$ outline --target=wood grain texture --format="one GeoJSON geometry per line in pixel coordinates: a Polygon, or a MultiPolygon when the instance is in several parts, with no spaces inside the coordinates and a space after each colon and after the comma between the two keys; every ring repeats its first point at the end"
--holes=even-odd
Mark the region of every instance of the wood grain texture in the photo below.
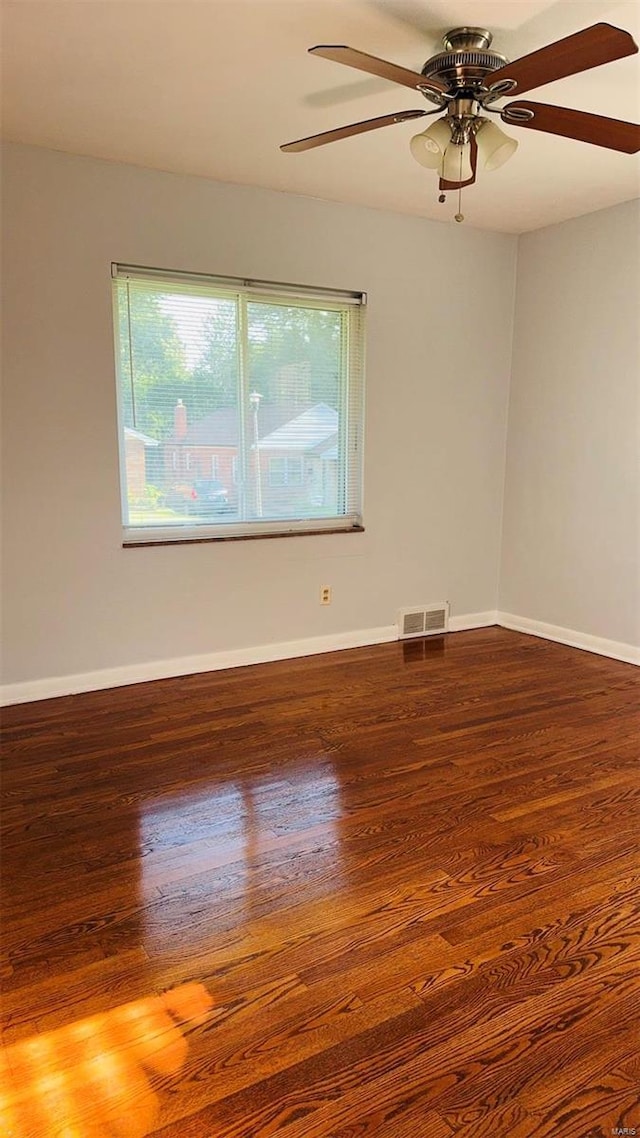
{"type": "MultiPolygon", "coordinates": [[[[144,1002],[185,984],[203,985],[213,998],[212,1012],[184,1025],[185,1057],[179,1070],[157,1064],[151,1081],[157,1109],[144,1131],[170,1138],[592,1138],[640,1127],[637,1010],[640,940],[638,843],[640,674],[631,666],[493,627],[426,641],[392,644],[74,696],[6,709],[3,729],[2,834],[2,1068],[89,1017],[116,1018],[130,1002],[144,1002]]],[[[113,1116],[106,1132],[88,1102],[78,1137],[133,1132],[113,1116]]],[[[44,1138],[51,1132],[41,1106],[19,1138],[44,1138]]],[[[128,1119],[142,1116],[131,1098],[128,1119]]]]}

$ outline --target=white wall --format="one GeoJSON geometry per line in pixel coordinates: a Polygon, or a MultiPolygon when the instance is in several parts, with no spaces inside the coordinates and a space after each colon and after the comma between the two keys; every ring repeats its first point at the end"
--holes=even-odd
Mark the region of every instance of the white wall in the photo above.
{"type": "Polygon", "coordinates": [[[501,611],[628,645],[640,645],[640,202],[631,202],[519,238],[515,329],[509,423],[500,602],[501,611]]]}
{"type": "Polygon", "coordinates": [[[381,212],[135,168],[20,146],[8,146],[4,162],[4,277],[6,284],[4,352],[4,682],[16,683],[392,625],[398,606],[449,598],[454,616],[496,609],[516,238],[381,212]],[[122,550],[121,542],[110,287],[111,261],[362,290],[368,293],[365,534],[122,550]],[[317,591],[323,582],[333,585],[333,604],[320,608],[317,591]]]}

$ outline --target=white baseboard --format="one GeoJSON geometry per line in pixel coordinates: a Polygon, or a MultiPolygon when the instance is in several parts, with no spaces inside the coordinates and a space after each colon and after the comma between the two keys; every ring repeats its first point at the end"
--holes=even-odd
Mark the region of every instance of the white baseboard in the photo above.
{"type": "Polygon", "coordinates": [[[0,690],[0,705],[21,703],[161,679],[219,670],[364,646],[397,640],[398,628],[393,625],[252,647],[148,662],[3,686],[0,690]]]}
{"type": "MultiPolygon", "coordinates": [[[[398,639],[398,627],[391,625],[246,648],[156,661],[4,685],[0,687],[0,707],[156,680],[317,654],[390,642],[398,639]]],[[[450,620],[451,631],[479,628],[496,623],[496,612],[455,617],[450,620]]]]}
{"type": "Polygon", "coordinates": [[[623,642],[614,641],[558,626],[534,620],[509,613],[497,611],[497,624],[505,628],[557,642],[573,647],[636,665],[640,665],[640,648],[623,642]]]}
{"type": "Polygon", "coordinates": [[[497,615],[496,611],[488,611],[471,614],[467,614],[460,616],[452,616],[449,620],[449,632],[465,631],[493,626],[498,623],[497,615]]]}
{"type": "MultiPolygon", "coordinates": [[[[390,642],[398,640],[398,627],[391,625],[247,648],[142,663],[82,673],[9,684],[0,687],[0,707],[156,680],[317,654],[390,642]]],[[[452,633],[497,625],[634,664],[640,664],[640,650],[631,645],[604,639],[507,613],[488,611],[451,617],[448,630],[452,633]]]]}

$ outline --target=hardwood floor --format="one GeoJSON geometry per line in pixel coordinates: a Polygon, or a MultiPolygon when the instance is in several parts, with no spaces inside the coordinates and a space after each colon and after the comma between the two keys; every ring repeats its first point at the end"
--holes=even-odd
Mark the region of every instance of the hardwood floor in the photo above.
{"type": "Polygon", "coordinates": [[[4,712],[2,856],[4,1135],[91,1138],[152,1133],[168,1138],[587,1138],[640,1133],[638,1038],[638,845],[640,672],[631,666],[494,627],[439,639],[387,645],[123,688],[10,708],[4,712]]]}

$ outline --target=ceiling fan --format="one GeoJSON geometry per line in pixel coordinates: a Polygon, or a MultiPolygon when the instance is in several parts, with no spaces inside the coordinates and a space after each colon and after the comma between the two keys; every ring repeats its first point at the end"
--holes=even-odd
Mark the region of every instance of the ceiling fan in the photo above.
{"type": "MultiPolygon", "coordinates": [[[[498,169],[515,151],[518,144],[485,116],[496,113],[507,124],[571,138],[621,152],[634,153],[640,150],[640,125],[580,111],[521,99],[520,94],[554,81],[636,53],[638,49],[630,33],[606,23],[598,23],[511,62],[491,48],[492,36],[486,29],[475,27],[454,28],[443,37],[444,51],[429,58],[419,73],[341,44],[311,47],[310,53],[389,80],[419,92],[436,107],[432,110],[411,109],[359,122],[284,144],[280,149],[285,152],[299,152],[396,123],[445,112],[429,128],[411,140],[411,153],[421,165],[438,171],[441,202],[446,190],[458,190],[475,182],[479,160],[486,169],[498,169]],[[498,100],[517,93],[518,99],[501,107],[492,105],[498,100]]],[[[464,220],[459,211],[455,220],[464,220]]]]}

